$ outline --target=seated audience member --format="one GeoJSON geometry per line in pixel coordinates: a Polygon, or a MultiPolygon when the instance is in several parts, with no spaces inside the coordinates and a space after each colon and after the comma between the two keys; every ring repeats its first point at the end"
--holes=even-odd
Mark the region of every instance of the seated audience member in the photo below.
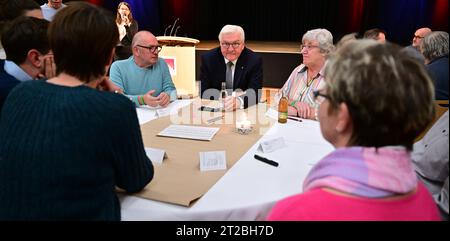
{"type": "Polygon", "coordinates": [[[427,28],[421,28],[417,30],[416,31],[413,37],[412,44],[404,48],[404,50],[407,54],[416,59],[421,63],[425,63],[425,61],[424,57],[420,51],[420,46],[422,41],[425,37],[427,35],[432,32],[431,29],[427,28]]]}
{"type": "Polygon", "coordinates": [[[425,185],[431,193],[441,212],[441,215],[444,220],[448,220],[449,214],[448,190],[449,174],[449,112],[447,111],[432,127],[419,142],[415,143],[413,147],[412,158],[417,173],[419,178],[425,185]]]}
{"type": "Polygon", "coordinates": [[[47,35],[48,21],[43,19],[39,19],[32,17],[28,17],[22,16],[11,22],[4,32],[5,33],[2,39],[7,56],[7,60],[0,60],[0,112],[6,98],[11,90],[20,83],[26,81],[46,77],[52,78],[55,74],[55,69],[53,60],[47,35]]]}
{"type": "Polygon", "coordinates": [[[436,31],[427,35],[423,40],[421,44],[421,51],[425,58],[425,63],[429,72],[431,76],[434,81],[435,87],[435,96],[437,100],[449,100],[449,37],[448,32],[436,31]]]}
{"type": "Polygon", "coordinates": [[[170,74],[168,66],[164,59],[157,57],[162,48],[153,34],[147,31],[140,31],[133,37],[132,48],[133,56],[125,60],[117,61],[112,64],[110,71],[110,77],[113,83],[123,90],[123,93],[128,96],[130,100],[134,102],[136,106],[147,105],[154,107],[160,106],[165,107],[172,101],[177,100],[177,93],[170,74]]]}
{"type": "Polygon", "coordinates": [[[226,83],[226,89],[230,92],[236,93],[228,96],[224,101],[224,106],[225,110],[230,111],[246,108],[249,106],[259,103],[259,91],[262,87],[263,74],[262,67],[262,58],[251,50],[245,46],[245,34],[242,27],[234,25],[225,25],[222,29],[219,34],[220,47],[215,48],[202,55],[201,72],[200,76],[201,82],[201,94],[202,98],[209,99],[212,97],[218,101],[219,95],[222,85],[222,81],[226,83]]]}
{"type": "Polygon", "coordinates": [[[127,59],[132,55],[131,46],[134,35],[138,32],[138,23],[134,19],[132,14],[130,5],[125,2],[121,2],[118,6],[117,11],[116,22],[119,32],[119,36],[120,44],[116,48],[116,59],[127,59]]]}
{"type": "Polygon", "coordinates": [[[121,220],[120,204],[115,192],[116,186],[128,192],[137,192],[143,189],[153,177],[153,167],[146,155],[134,105],[122,95],[97,90],[105,76],[112,59],[119,36],[112,14],[85,2],[73,2],[59,12],[49,26],[49,38],[58,71],[57,76],[46,81],[28,81],[17,86],[10,94],[5,103],[0,121],[0,179],[2,185],[0,189],[0,220],[121,220]],[[96,19],[95,25],[90,21],[96,19]]]}
{"type": "Polygon", "coordinates": [[[47,3],[42,5],[41,7],[44,18],[49,21],[52,21],[56,13],[63,8],[67,6],[61,2],[63,1],[61,0],[48,0],[48,2],[47,3]]]}
{"type": "Polygon", "coordinates": [[[391,44],[381,44],[371,40],[357,40],[346,45],[337,51],[336,55],[330,58],[325,71],[326,83],[325,88],[314,93],[320,103],[319,112],[321,134],[337,149],[317,163],[310,172],[303,183],[303,193],[289,197],[277,203],[268,217],[269,220],[440,220],[438,210],[430,194],[424,185],[417,179],[410,155],[415,137],[424,130],[434,114],[432,81],[422,65],[408,56],[398,47],[391,44]]]}
{"type": "Polygon", "coordinates": [[[6,26],[9,21],[11,21],[20,16],[28,16],[43,19],[42,11],[41,10],[39,4],[32,0],[0,0],[0,59],[6,59],[6,55],[2,46],[1,41],[1,36],[3,31],[3,27],[6,26]]]}
{"type": "Polygon", "coordinates": [[[385,43],[386,41],[386,33],[384,30],[376,28],[374,28],[366,31],[363,36],[364,39],[372,39],[377,41],[381,43],[385,43]]]}
{"type": "Polygon", "coordinates": [[[357,40],[358,33],[349,33],[351,34],[347,34],[342,37],[336,45],[336,47],[337,49],[342,47],[344,45],[354,40],[357,40]]]}
{"type": "Polygon", "coordinates": [[[320,89],[325,85],[324,76],[324,71],[327,57],[334,49],[332,33],[325,29],[315,29],[309,31],[303,35],[301,49],[301,53],[303,57],[303,63],[295,68],[286,82],[276,97],[278,101],[284,92],[289,101],[288,114],[291,116],[296,116],[307,119],[316,119],[316,115],[318,106],[314,99],[313,91],[320,89]]]}

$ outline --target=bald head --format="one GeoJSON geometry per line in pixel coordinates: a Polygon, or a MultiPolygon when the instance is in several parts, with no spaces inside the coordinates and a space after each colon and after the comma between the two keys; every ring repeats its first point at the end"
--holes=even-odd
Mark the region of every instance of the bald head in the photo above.
{"type": "Polygon", "coordinates": [[[423,39],[424,38],[433,31],[429,28],[419,28],[421,29],[417,29],[414,35],[412,46],[416,48],[420,48],[419,47],[423,39]]]}
{"type": "Polygon", "coordinates": [[[156,37],[150,32],[148,31],[140,31],[134,35],[132,42],[132,47],[136,47],[138,45],[148,46],[149,45],[158,45],[156,37]]]}
{"type": "Polygon", "coordinates": [[[135,63],[140,67],[148,67],[154,65],[158,60],[158,54],[161,49],[155,36],[151,32],[145,31],[141,31],[136,33],[132,41],[132,50],[134,58],[135,63]]]}

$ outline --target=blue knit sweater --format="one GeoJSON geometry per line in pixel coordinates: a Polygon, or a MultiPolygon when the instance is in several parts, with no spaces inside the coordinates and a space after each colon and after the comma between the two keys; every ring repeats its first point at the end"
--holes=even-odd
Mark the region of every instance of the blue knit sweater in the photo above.
{"type": "Polygon", "coordinates": [[[14,77],[9,74],[4,70],[4,66],[5,62],[4,60],[0,60],[0,117],[1,115],[1,110],[4,103],[10,91],[17,85],[21,82],[14,77]]]}
{"type": "Polygon", "coordinates": [[[0,220],[120,220],[120,204],[115,192],[116,186],[131,192],[138,192],[147,185],[153,177],[153,167],[145,152],[134,104],[122,95],[99,91],[85,86],[75,87],[66,87],[55,85],[42,81],[30,81],[18,85],[10,94],[4,106],[0,121],[0,220]]]}

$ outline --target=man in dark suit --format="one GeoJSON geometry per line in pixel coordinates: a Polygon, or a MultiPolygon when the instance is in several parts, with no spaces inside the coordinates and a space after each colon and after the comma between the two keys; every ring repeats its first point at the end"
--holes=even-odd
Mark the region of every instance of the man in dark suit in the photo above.
{"type": "Polygon", "coordinates": [[[225,110],[230,111],[246,108],[259,102],[259,91],[262,87],[263,72],[262,69],[262,58],[251,50],[245,47],[245,34],[243,30],[240,26],[230,25],[226,25],[222,29],[219,35],[220,46],[205,53],[202,57],[201,76],[200,74],[201,84],[201,92],[202,98],[209,99],[212,97],[217,100],[219,96],[219,91],[221,90],[222,82],[226,82],[226,90],[233,90],[233,95],[227,97],[224,101],[225,110]]]}

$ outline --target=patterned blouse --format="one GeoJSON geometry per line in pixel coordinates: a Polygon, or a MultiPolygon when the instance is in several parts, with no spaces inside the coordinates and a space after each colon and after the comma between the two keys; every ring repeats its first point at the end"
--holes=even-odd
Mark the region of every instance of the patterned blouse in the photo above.
{"type": "Polygon", "coordinates": [[[311,107],[318,108],[317,104],[314,100],[313,91],[321,89],[325,86],[324,71],[326,63],[315,77],[309,80],[307,78],[307,67],[303,64],[302,64],[295,68],[286,82],[276,97],[277,102],[281,98],[282,92],[287,96],[290,102],[289,104],[292,105],[296,102],[304,102],[310,105],[311,107]]]}

